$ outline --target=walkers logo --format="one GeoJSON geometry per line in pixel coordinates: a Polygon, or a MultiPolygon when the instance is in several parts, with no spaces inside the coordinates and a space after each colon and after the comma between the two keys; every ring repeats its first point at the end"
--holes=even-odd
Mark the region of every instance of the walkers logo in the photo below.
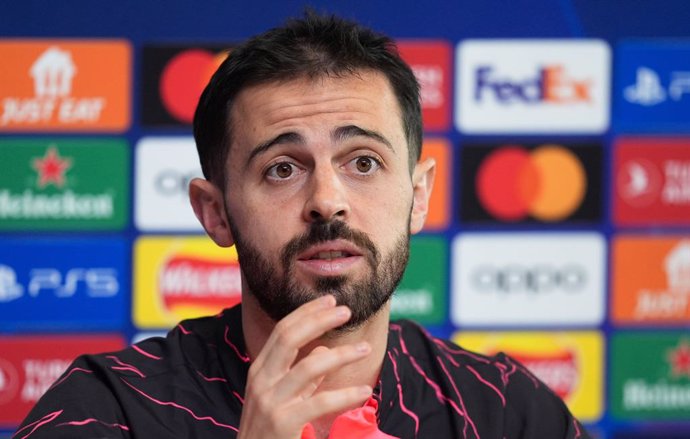
{"type": "Polygon", "coordinates": [[[457,48],[456,125],[459,130],[472,134],[541,132],[546,133],[603,133],[609,126],[609,110],[610,52],[605,42],[598,40],[468,40],[459,44],[457,48]]]}
{"type": "Polygon", "coordinates": [[[450,222],[450,195],[452,180],[452,154],[450,145],[445,140],[437,139],[424,140],[421,159],[432,158],[436,161],[436,171],[433,190],[429,202],[429,209],[424,228],[425,231],[432,231],[444,229],[448,227],[450,222]]]}
{"type": "Polygon", "coordinates": [[[399,41],[398,48],[401,56],[411,67],[421,87],[422,112],[425,131],[444,131],[449,128],[451,99],[450,86],[452,80],[451,73],[451,48],[445,41],[399,41]]]}
{"type": "Polygon", "coordinates": [[[218,67],[227,56],[229,51],[228,46],[149,46],[143,48],[142,99],[142,124],[150,126],[169,126],[173,125],[186,126],[190,125],[201,93],[218,67]]]}
{"type": "Polygon", "coordinates": [[[4,60],[3,68],[0,72],[0,101],[2,105],[0,116],[0,131],[125,131],[130,124],[130,72],[131,56],[129,44],[122,40],[10,40],[0,43],[0,59],[4,60]]]}
{"type": "Polygon", "coordinates": [[[482,145],[467,145],[462,148],[462,168],[459,173],[464,178],[460,194],[461,220],[465,222],[552,223],[565,221],[576,222],[595,222],[601,220],[602,148],[594,145],[567,146],[554,144],[524,146],[507,144],[498,147],[482,145]]]}
{"type": "Polygon", "coordinates": [[[444,239],[439,237],[423,237],[415,236],[411,240],[410,260],[404,276],[394,295],[392,303],[392,318],[396,319],[403,318],[412,319],[423,324],[442,324],[445,320],[447,306],[446,302],[447,254],[447,245],[444,239]]]}
{"type": "Polygon", "coordinates": [[[241,296],[241,277],[235,247],[227,248],[218,247],[206,236],[190,237],[149,237],[139,238],[135,245],[134,322],[141,328],[167,328],[173,326],[183,319],[216,314],[223,309],[239,303],[241,296]]]}
{"type": "Polygon", "coordinates": [[[611,360],[611,406],[613,415],[619,418],[641,420],[687,420],[690,415],[690,336],[685,332],[631,332],[614,334],[612,339],[611,360]]]}
{"type": "MultiPolygon", "coordinates": [[[[125,344],[123,339],[117,336],[61,336],[43,335],[41,336],[22,336],[14,337],[0,336],[0,427],[13,428],[19,424],[49,387],[65,372],[76,357],[82,354],[118,350],[123,348],[125,344]]],[[[67,379],[79,379],[77,374],[67,379]]]]}
{"type": "Polygon", "coordinates": [[[601,235],[594,233],[511,233],[475,234],[465,233],[455,238],[452,245],[452,273],[451,316],[454,324],[460,325],[597,325],[602,321],[604,314],[605,286],[605,242],[601,235]]]}
{"type": "Polygon", "coordinates": [[[679,42],[646,42],[642,43],[636,42],[626,42],[619,45],[617,50],[616,87],[615,95],[617,112],[616,124],[619,131],[658,131],[679,131],[688,132],[688,114],[690,114],[690,44],[679,42]]]}
{"type": "Polygon", "coordinates": [[[143,139],[137,144],[136,157],[136,198],[135,223],[140,230],[151,231],[168,231],[172,230],[193,231],[203,231],[191,207],[188,196],[189,181],[196,177],[203,177],[193,137],[152,137],[143,139]]]}
{"type": "Polygon", "coordinates": [[[510,332],[498,333],[468,332],[462,331],[453,336],[453,341],[467,349],[489,355],[494,355],[502,351],[517,360],[553,390],[557,395],[563,399],[577,418],[585,422],[595,422],[602,416],[603,408],[604,340],[601,334],[595,331],[550,333],[530,332],[510,332]]]}
{"type": "Polygon", "coordinates": [[[128,146],[122,141],[73,139],[69,140],[4,140],[0,140],[0,162],[4,164],[4,170],[0,175],[0,230],[97,230],[116,229],[124,227],[127,217],[129,170],[128,146]]]}
{"type": "Polygon", "coordinates": [[[666,323],[686,324],[690,319],[690,237],[654,237],[622,236],[614,238],[612,247],[612,318],[617,323],[653,324],[666,323]]]}
{"type": "Polygon", "coordinates": [[[104,329],[113,330],[122,329],[128,320],[127,312],[126,279],[129,249],[124,240],[116,239],[100,239],[78,240],[70,239],[6,238],[0,241],[0,331],[33,330],[75,330],[104,329]]]}
{"type": "Polygon", "coordinates": [[[672,225],[690,225],[690,138],[622,138],[616,142],[614,167],[615,185],[613,214],[617,224],[626,226],[631,225],[665,224],[672,225]]]}

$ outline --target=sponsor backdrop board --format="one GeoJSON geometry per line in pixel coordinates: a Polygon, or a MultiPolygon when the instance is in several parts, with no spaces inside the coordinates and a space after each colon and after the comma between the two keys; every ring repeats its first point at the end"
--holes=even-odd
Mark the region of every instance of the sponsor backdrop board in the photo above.
{"type": "MultiPolygon", "coordinates": [[[[393,317],[416,319],[432,333],[489,354],[501,349],[513,354],[561,394],[596,439],[690,438],[690,417],[678,401],[687,401],[686,334],[690,333],[690,153],[690,32],[687,1],[625,2],[527,0],[523,2],[485,1],[397,0],[394,12],[383,0],[341,3],[314,0],[313,7],[355,18],[393,36],[420,83],[424,129],[423,157],[436,160],[436,179],[424,232],[412,238],[410,264],[392,302],[393,317]]],[[[0,336],[0,435],[9,437],[32,400],[18,401],[22,386],[8,378],[23,374],[23,357],[35,372],[27,391],[36,397],[78,352],[107,350],[142,337],[163,335],[181,319],[220,311],[239,300],[239,267],[234,249],[220,249],[204,237],[187,199],[187,182],[201,175],[191,129],[196,101],[212,72],[241,40],[303,12],[300,2],[217,2],[213,5],[180,1],[111,3],[107,7],[83,0],[68,3],[25,0],[6,4],[0,16],[0,336]],[[46,339],[64,347],[66,358],[42,355],[46,339]],[[62,342],[63,337],[93,337],[95,342],[62,342]],[[102,333],[115,334],[117,345],[99,339],[102,333]],[[16,350],[28,356],[1,360],[16,350]]]]}
{"type": "Polygon", "coordinates": [[[455,333],[453,340],[466,348],[491,354],[503,352],[511,356],[528,369],[538,378],[546,384],[565,401],[571,411],[584,422],[596,421],[602,416],[604,404],[604,377],[602,373],[604,361],[604,339],[601,333],[595,331],[581,332],[463,332],[455,333]]]}
{"type": "Polygon", "coordinates": [[[76,239],[62,238],[35,238],[27,239],[11,238],[3,240],[0,246],[0,330],[9,332],[29,331],[122,330],[128,326],[127,310],[130,294],[128,265],[130,245],[123,238],[76,239]]]}
{"type": "MultiPolygon", "coordinates": [[[[125,346],[125,340],[120,335],[103,335],[57,336],[42,333],[42,335],[9,337],[0,335],[0,427],[10,427],[18,424],[27,414],[43,393],[61,377],[75,358],[83,354],[117,350],[125,346]]],[[[87,373],[76,369],[73,373],[87,373]]]]}
{"type": "Polygon", "coordinates": [[[130,151],[125,141],[96,138],[23,139],[0,139],[0,161],[3,165],[3,171],[0,175],[0,230],[24,231],[29,230],[111,230],[124,228],[129,219],[130,151]]]}
{"type": "Polygon", "coordinates": [[[459,326],[548,326],[599,325],[604,318],[605,286],[604,272],[606,248],[605,239],[598,233],[467,233],[456,236],[452,245],[452,263],[451,316],[453,322],[459,326]]]}
{"type": "Polygon", "coordinates": [[[3,61],[3,68],[0,72],[0,101],[2,105],[2,114],[0,118],[0,132],[73,131],[123,132],[130,124],[131,78],[131,48],[128,40],[65,40],[17,39],[0,42],[0,57],[3,61]]]}

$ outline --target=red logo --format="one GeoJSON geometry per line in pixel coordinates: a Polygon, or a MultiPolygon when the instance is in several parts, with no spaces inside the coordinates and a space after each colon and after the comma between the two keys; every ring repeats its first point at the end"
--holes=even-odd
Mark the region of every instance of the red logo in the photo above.
{"type": "Polygon", "coordinates": [[[690,378],[690,343],[686,340],[681,340],[676,348],[669,351],[667,358],[671,367],[671,373],[675,378],[683,376],[690,378]]]}
{"type": "Polygon", "coordinates": [[[616,141],[614,170],[615,174],[615,184],[613,213],[617,223],[621,225],[671,224],[679,225],[690,223],[690,139],[640,138],[623,138],[616,141]]]}
{"type": "Polygon", "coordinates": [[[118,350],[124,348],[124,342],[120,336],[45,336],[36,336],[0,337],[0,426],[17,426],[45,392],[65,371],[78,355],[118,350]]]}
{"type": "Polygon", "coordinates": [[[510,353],[519,361],[540,379],[546,383],[557,395],[563,399],[567,399],[578,384],[579,378],[579,374],[574,353],[570,351],[562,351],[549,354],[545,353],[540,355],[534,354],[530,354],[510,353]]]}
{"type": "Polygon", "coordinates": [[[42,189],[50,183],[59,188],[62,188],[65,183],[65,173],[72,167],[72,159],[60,157],[58,150],[55,146],[50,146],[47,150],[44,158],[34,158],[32,165],[33,169],[37,171],[37,186],[42,189]]]}
{"type": "Polygon", "coordinates": [[[162,102],[167,111],[180,122],[191,123],[199,99],[206,85],[217,68],[227,56],[226,51],[218,54],[202,49],[189,49],[178,54],[172,58],[164,68],[160,80],[160,94],[162,102]]]}
{"type": "Polygon", "coordinates": [[[441,130],[447,130],[450,123],[450,106],[452,101],[450,97],[451,69],[451,47],[443,41],[404,41],[397,44],[401,56],[411,67],[420,85],[424,129],[428,131],[441,130]]]}
{"type": "Polygon", "coordinates": [[[167,261],[162,270],[159,278],[161,294],[166,307],[174,313],[184,308],[207,308],[217,310],[232,306],[241,301],[241,277],[239,264],[234,262],[207,260],[191,256],[178,255],[167,261]]]}

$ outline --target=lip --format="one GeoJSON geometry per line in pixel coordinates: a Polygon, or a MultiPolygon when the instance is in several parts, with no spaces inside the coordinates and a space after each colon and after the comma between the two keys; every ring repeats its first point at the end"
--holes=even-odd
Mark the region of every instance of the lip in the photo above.
{"type": "Polygon", "coordinates": [[[300,267],[308,273],[318,276],[333,276],[344,275],[356,265],[365,259],[361,250],[351,242],[343,240],[336,240],[317,244],[297,255],[297,266],[300,267]],[[338,257],[331,259],[320,259],[316,258],[321,252],[342,252],[346,254],[342,257],[338,257]]]}

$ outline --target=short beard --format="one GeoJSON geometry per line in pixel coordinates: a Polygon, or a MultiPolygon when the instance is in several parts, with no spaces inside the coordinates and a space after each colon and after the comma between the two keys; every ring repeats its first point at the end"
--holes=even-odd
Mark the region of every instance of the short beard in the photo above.
{"type": "Polygon", "coordinates": [[[282,276],[252,245],[242,239],[235,224],[228,215],[231,230],[234,238],[241,269],[251,294],[258,302],[265,313],[277,323],[300,306],[318,297],[328,294],[334,295],[339,305],[347,305],[351,311],[351,318],[335,332],[347,332],[359,327],[378,313],[390,299],[403,276],[409,257],[409,228],[398,238],[390,254],[382,257],[375,245],[365,233],[352,229],[345,223],[339,220],[328,222],[313,222],[306,233],[294,238],[286,244],[281,253],[282,276]],[[337,239],[348,240],[365,252],[365,259],[372,272],[366,278],[356,282],[350,281],[348,276],[327,276],[316,278],[314,288],[300,285],[295,281],[294,266],[295,256],[313,245],[337,239]]]}

